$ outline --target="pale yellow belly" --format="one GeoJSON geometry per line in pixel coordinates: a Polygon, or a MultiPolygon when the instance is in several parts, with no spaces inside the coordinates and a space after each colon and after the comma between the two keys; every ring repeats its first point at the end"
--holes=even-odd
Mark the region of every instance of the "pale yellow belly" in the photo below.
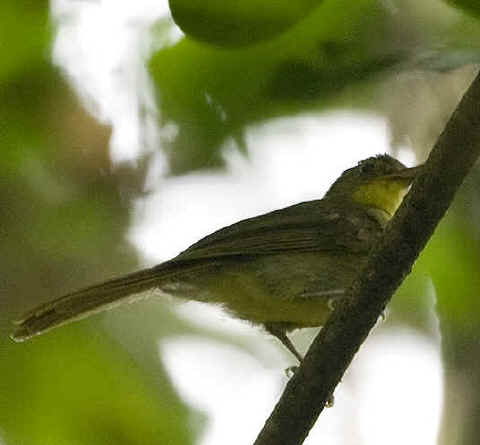
{"type": "Polygon", "coordinates": [[[342,256],[331,257],[315,253],[264,256],[242,261],[229,261],[208,265],[201,269],[182,274],[182,280],[168,283],[163,290],[177,296],[198,301],[203,301],[222,305],[226,310],[239,318],[261,324],[275,322],[289,323],[297,327],[318,326],[323,325],[330,314],[335,300],[341,297],[364,260],[364,257],[342,256]]]}

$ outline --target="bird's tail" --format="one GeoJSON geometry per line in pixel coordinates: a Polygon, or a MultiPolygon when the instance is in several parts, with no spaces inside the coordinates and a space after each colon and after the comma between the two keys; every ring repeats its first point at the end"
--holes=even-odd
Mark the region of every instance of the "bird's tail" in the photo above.
{"type": "Polygon", "coordinates": [[[145,297],[145,291],[155,288],[167,277],[178,273],[179,265],[167,262],[155,267],[136,272],[73,292],[33,309],[14,322],[18,326],[11,337],[14,341],[20,342],[72,321],[84,318],[94,313],[106,310],[126,302],[132,302],[145,297]]]}

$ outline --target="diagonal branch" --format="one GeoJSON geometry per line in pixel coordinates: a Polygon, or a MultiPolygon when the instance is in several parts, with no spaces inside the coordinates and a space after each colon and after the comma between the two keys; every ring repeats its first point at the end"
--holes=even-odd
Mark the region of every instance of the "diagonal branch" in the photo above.
{"type": "Polygon", "coordinates": [[[378,319],[393,294],[410,271],[414,262],[430,237],[451,203],[458,188],[480,155],[480,75],[477,75],[444,129],[425,164],[425,169],[415,181],[408,195],[387,228],[384,235],[372,252],[366,266],[350,288],[349,295],[335,311],[312,344],[303,363],[287,385],[279,401],[256,440],[254,445],[299,445],[303,442],[357,351],[378,319]]]}

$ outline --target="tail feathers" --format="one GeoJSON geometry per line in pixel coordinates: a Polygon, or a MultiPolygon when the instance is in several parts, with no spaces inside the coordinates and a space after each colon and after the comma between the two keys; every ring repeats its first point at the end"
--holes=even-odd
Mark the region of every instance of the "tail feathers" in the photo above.
{"type": "Polygon", "coordinates": [[[14,323],[18,325],[11,337],[14,341],[20,342],[59,326],[111,308],[126,302],[132,302],[149,296],[142,293],[156,287],[169,271],[168,262],[162,265],[139,271],[119,278],[110,280],[100,284],[91,286],[66,295],[38,307],[27,313],[14,323]]]}

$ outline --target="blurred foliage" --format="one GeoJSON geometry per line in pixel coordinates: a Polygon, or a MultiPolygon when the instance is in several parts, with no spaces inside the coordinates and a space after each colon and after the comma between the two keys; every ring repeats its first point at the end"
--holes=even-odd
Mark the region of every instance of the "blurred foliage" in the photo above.
{"type": "Polygon", "coordinates": [[[2,248],[0,290],[0,441],[8,445],[49,443],[54,444],[91,444],[95,443],[136,444],[192,444],[204,418],[189,409],[174,392],[158,358],[158,332],[150,332],[149,351],[142,351],[150,359],[139,361],[127,348],[103,334],[97,319],[74,326],[22,345],[14,344],[8,337],[11,319],[27,308],[93,280],[98,280],[137,268],[137,255],[124,237],[130,222],[130,201],[142,192],[145,171],[126,166],[113,169],[109,156],[110,128],[101,125],[85,111],[50,60],[50,50],[53,34],[48,15],[48,2],[5,0],[0,5],[0,142],[2,157],[0,163],[0,240],[2,248]]]}
{"type": "MultiPolygon", "coordinates": [[[[3,334],[0,340],[0,350],[9,349],[8,360],[2,360],[2,378],[0,384],[0,422],[6,443],[32,445],[47,442],[51,444],[191,444],[196,428],[186,407],[179,402],[165,375],[155,381],[140,365],[127,355],[117,342],[110,341],[88,322],[81,326],[75,325],[64,328],[56,335],[42,337],[21,347],[12,348],[4,344],[9,339],[3,334]]],[[[163,371],[157,366],[157,373],[163,371]]]]}
{"type": "MultiPolygon", "coordinates": [[[[239,148],[245,148],[244,135],[247,127],[273,117],[288,116],[302,112],[323,110],[329,107],[354,107],[379,111],[377,102],[372,100],[372,86],[401,73],[417,70],[440,71],[450,70],[480,60],[480,22],[438,0],[385,2],[378,0],[324,0],[307,15],[283,32],[254,45],[237,48],[218,48],[218,39],[211,45],[187,38],[157,51],[152,56],[150,66],[157,92],[161,125],[175,125],[176,135],[166,143],[172,173],[179,173],[193,169],[222,165],[221,147],[227,140],[234,140],[239,148]]],[[[195,25],[210,33],[210,24],[199,20],[195,25]]],[[[252,10],[252,14],[262,14],[262,10],[252,10]]]]}
{"type": "Polygon", "coordinates": [[[32,68],[41,63],[47,55],[52,34],[48,14],[48,0],[20,0],[16,2],[7,0],[2,2],[0,18],[0,41],[2,45],[1,51],[2,59],[0,65],[0,84],[10,79],[14,79],[17,75],[21,76],[27,66],[32,68]]]}
{"type": "Polygon", "coordinates": [[[394,149],[400,149],[404,147],[411,147],[419,160],[425,159],[455,108],[460,98],[476,74],[476,68],[470,65],[448,73],[419,71],[405,72],[392,76],[377,84],[376,88],[370,90],[378,111],[387,118],[390,125],[390,132],[391,144],[394,149]]]}
{"type": "Polygon", "coordinates": [[[384,53],[379,44],[385,15],[372,0],[350,1],[334,1],[326,0],[307,17],[284,33],[261,44],[233,50],[225,50],[184,38],[175,45],[159,50],[151,59],[151,70],[158,93],[162,122],[175,124],[178,130],[169,150],[171,170],[176,173],[196,168],[222,165],[221,146],[228,138],[233,138],[239,147],[244,146],[243,137],[246,126],[272,117],[295,113],[303,109],[312,109],[319,98],[325,100],[346,86],[385,69],[396,62],[392,52],[384,53]]]}
{"type": "Polygon", "coordinates": [[[287,0],[264,0],[260,2],[253,0],[207,0],[199,3],[188,0],[169,0],[171,13],[176,23],[184,33],[196,39],[204,41],[210,44],[224,46],[241,46],[272,38],[305,17],[311,10],[319,4],[322,0],[298,0],[294,2],[287,0]]]}
{"type": "Polygon", "coordinates": [[[480,16],[480,5],[478,1],[476,0],[448,0],[448,3],[456,7],[464,9],[466,12],[477,16],[480,16]]]}
{"type": "Polygon", "coordinates": [[[456,443],[472,445],[478,443],[479,428],[477,419],[480,414],[480,346],[478,340],[480,333],[480,279],[478,273],[480,266],[480,235],[478,227],[480,200],[479,188],[480,182],[480,172],[477,168],[466,180],[448,214],[432,239],[422,259],[433,279],[437,296],[436,308],[440,321],[442,340],[445,388],[443,419],[441,426],[440,445],[456,443]]]}

